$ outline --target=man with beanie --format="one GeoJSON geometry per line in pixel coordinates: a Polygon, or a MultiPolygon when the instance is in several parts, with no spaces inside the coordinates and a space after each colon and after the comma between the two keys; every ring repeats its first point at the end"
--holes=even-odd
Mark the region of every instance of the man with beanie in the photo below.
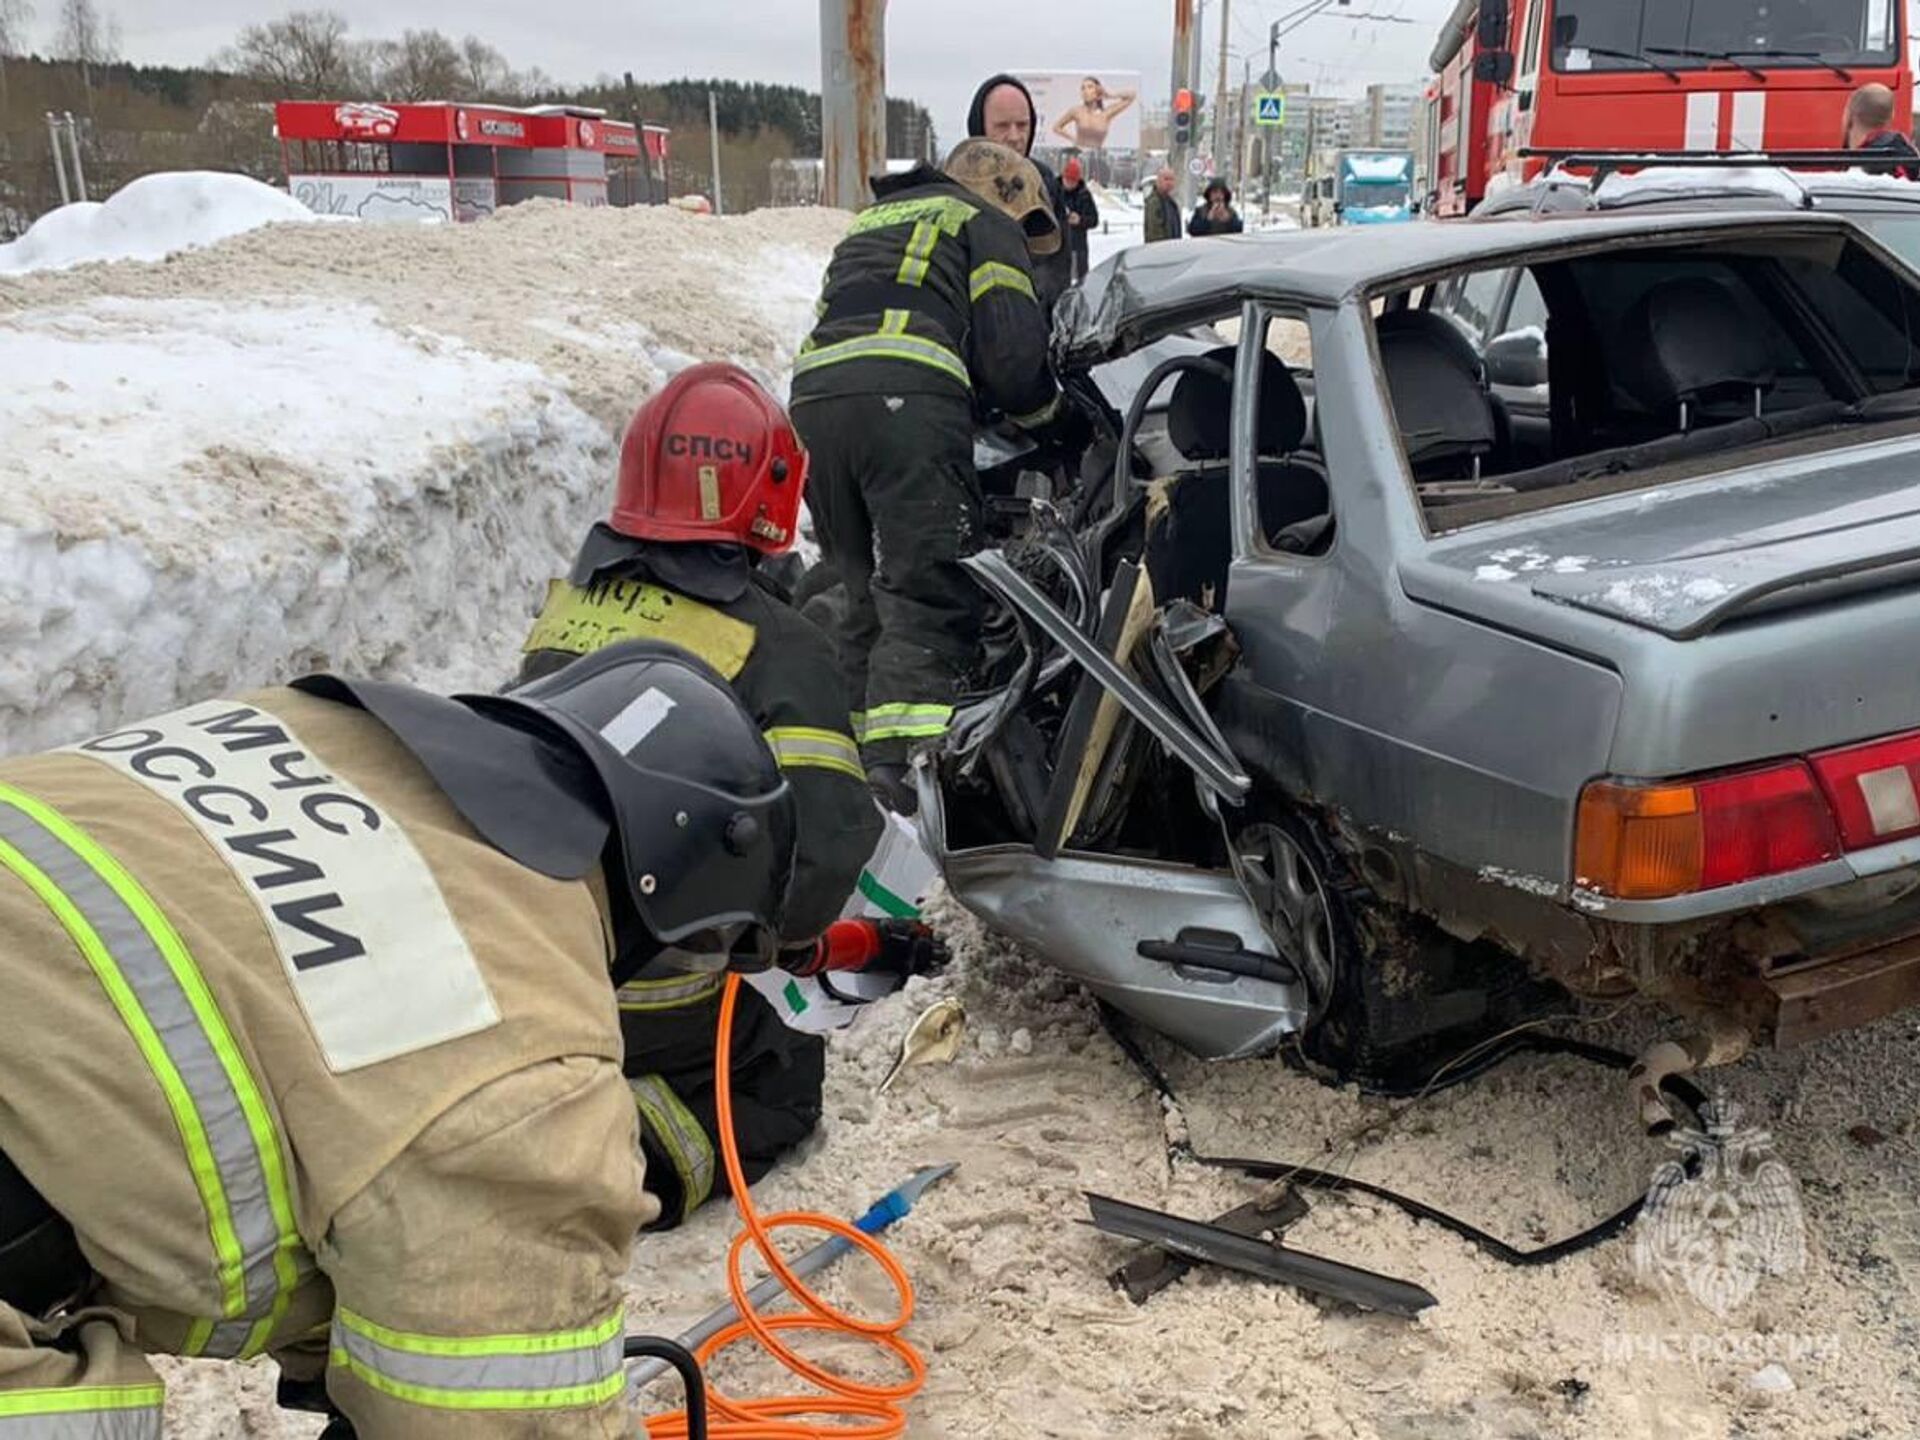
{"type": "MultiPolygon", "coordinates": [[[[1042,177],[1060,234],[1070,234],[1065,195],[1059,177],[1031,154],[1038,127],[1038,113],[1026,84],[1013,75],[1004,73],[991,76],[975,93],[968,113],[968,135],[1002,144],[1028,158],[1042,177]]],[[[1032,269],[1037,296],[1047,315],[1073,280],[1073,256],[1065,246],[1054,253],[1032,256],[1032,269]]]]}

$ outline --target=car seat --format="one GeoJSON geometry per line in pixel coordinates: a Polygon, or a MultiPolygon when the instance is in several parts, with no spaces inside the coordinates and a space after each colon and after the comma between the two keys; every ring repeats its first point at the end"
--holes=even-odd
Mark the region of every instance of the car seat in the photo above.
{"type": "MultiPolygon", "coordinates": [[[[1158,602],[1184,598],[1217,611],[1222,608],[1232,551],[1230,469],[1233,387],[1231,381],[1212,369],[1192,368],[1180,373],[1168,406],[1168,438],[1190,466],[1159,485],[1150,504],[1145,559],[1158,602]]],[[[1331,505],[1325,472],[1315,456],[1301,449],[1307,426],[1307,406],[1298,384],[1278,356],[1263,352],[1259,398],[1256,515],[1269,545],[1302,553],[1321,553],[1331,542],[1331,505]]],[[[1235,357],[1234,347],[1222,347],[1201,358],[1231,368],[1235,357]]]]}
{"type": "Polygon", "coordinates": [[[1633,399],[1651,411],[1677,418],[1679,432],[1686,433],[1697,425],[1760,416],[1765,395],[1772,390],[1777,376],[1770,349],[1739,295],[1722,282],[1702,275],[1665,280],[1649,288],[1628,312],[1622,334],[1624,345],[1618,381],[1633,399]]]}
{"type": "Polygon", "coordinates": [[[1380,358],[1407,462],[1416,482],[1478,478],[1483,469],[1499,468],[1510,426],[1504,424],[1505,411],[1488,388],[1483,361],[1473,345],[1450,320],[1431,311],[1405,309],[1378,317],[1375,328],[1380,358]]]}

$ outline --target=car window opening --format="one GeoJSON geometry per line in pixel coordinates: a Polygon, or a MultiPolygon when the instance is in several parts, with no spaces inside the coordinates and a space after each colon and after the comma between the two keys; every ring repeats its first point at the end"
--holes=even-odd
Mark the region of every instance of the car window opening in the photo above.
{"type": "Polygon", "coordinates": [[[1754,448],[1831,429],[1851,434],[1863,423],[1909,418],[1897,398],[1920,383],[1920,287],[1859,244],[1804,245],[1783,240],[1772,245],[1605,252],[1526,268],[1487,268],[1448,276],[1422,287],[1413,306],[1378,314],[1374,326],[1381,368],[1405,459],[1431,529],[1443,530],[1619,489],[1619,478],[1709,456],[1731,465],[1749,462],[1754,448]]]}

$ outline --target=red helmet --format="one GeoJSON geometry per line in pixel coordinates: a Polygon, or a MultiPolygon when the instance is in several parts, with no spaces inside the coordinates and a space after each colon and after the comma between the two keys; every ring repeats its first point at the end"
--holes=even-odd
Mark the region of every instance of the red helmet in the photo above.
{"type": "Polygon", "coordinates": [[[622,448],[611,527],[632,538],[668,541],[731,541],[773,555],[791,547],[802,501],[807,467],[807,455],[781,406],[742,369],[726,363],[705,363],[686,368],[639,408],[628,426],[622,448]]]}

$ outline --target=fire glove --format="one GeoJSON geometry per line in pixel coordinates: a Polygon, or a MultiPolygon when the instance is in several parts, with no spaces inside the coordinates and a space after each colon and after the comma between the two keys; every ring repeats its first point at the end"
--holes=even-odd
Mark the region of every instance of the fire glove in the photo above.
{"type": "Polygon", "coordinates": [[[1090,418],[1071,396],[1063,392],[1059,397],[1053,414],[1030,433],[1035,442],[1066,457],[1077,457],[1094,439],[1094,430],[1090,418]]]}
{"type": "Polygon", "coordinates": [[[925,925],[913,920],[856,918],[835,921],[810,951],[787,951],[782,967],[798,975],[816,975],[823,972],[885,974],[905,979],[943,969],[950,957],[947,946],[925,925]]]}

